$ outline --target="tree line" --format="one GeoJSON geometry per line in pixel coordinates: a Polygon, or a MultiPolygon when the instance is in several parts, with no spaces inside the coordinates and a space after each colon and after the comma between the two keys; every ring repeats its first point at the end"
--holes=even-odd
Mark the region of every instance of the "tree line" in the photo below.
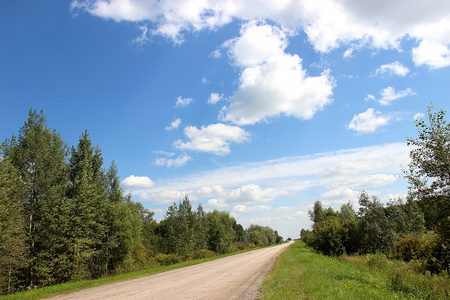
{"type": "Polygon", "coordinates": [[[82,133],[76,146],[69,147],[58,132],[49,128],[43,113],[30,110],[26,121],[19,131],[18,135],[4,141],[1,145],[0,170],[0,294],[6,294],[32,288],[79,280],[93,279],[123,272],[226,253],[240,249],[257,246],[263,246],[283,241],[277,232],[268,227],[252,225],[245,230],[228,212],[215,210],[206,212],[201,205],[193,209],[188,196],[169,207],[163,220],[159,223],[153,218],[154,213],[143,207],[141,203],[133,201],[130,194],[121,187],[117,167],[114,161],[105,170],[101,149],[93,144],[87,131],[82,133]]]}
{"type": "Polygon", "coordinates": [[[361,254],[381,253],[390,257],[418,263],[422,271],[429,271],[437,273],[450,271],[450,125],[445,119],[445,111],[432,112],[432,105],[428,109],[428,123],[421,119],[416,120],[416,126],[418,130],[418,138],[407,138],[407,144],[411,147],[409,169],[404,171],[404,177],[409,181],[409,188],[406,200],[400,199],[393,199],[385,205],[375,196],[371,196],[364,192],[358,198],[359,210],[355,211],[350,202],[341,206],[340,210],[335,211],[331,208],[324,208],[319,200],[315,202],[313,208],[309,213],[313,225],[311,230],[302,229],[300,234],[303,241],[315,250],[326,255],[361,254]]]}

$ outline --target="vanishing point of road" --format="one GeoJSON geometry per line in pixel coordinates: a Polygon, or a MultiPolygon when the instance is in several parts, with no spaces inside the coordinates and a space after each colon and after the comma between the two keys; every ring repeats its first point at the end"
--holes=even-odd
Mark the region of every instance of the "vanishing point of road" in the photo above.
{"type": "Polygon", "coordinates": [[[104,299],[130,299],[134,300],[145,299],[255,299],[258,295],[258,288],[262,284],[265,274],[271,267],[277,256],[293,242],[251,251],[195,265],[148,276],[79,291],[71,294],[56,296],[57,300],[81,299],[85,300],[104,299]]]}

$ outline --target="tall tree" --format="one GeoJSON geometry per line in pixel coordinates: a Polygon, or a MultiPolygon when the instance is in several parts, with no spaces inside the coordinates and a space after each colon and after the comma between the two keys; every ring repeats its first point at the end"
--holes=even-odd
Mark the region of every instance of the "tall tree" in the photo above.
{"type": "Polygon", "coordinates": [[[15,291],[21,283],[20,280],[20,269],[26,267],[27,264],[28,250],[26,242],[26,227],[24,215],[24,204],[26,196],[26,186],[19,176],[17,171],[11,163],[9,158],[0,159],[0,256],[0,294],[7,294],[15,291]]]}
{"type": "Polygon", "coordinates": [[[407,144],[413,147],[410,153],[411,160],[409,164],[409,170],[405,171],[405,176],[409,182],[409,196],[411,200],[416,200],[424,212],[427,227],[436,231],[440,236],[440,245],[437,250],[441,266],[436,268],[450,270],[450,169],[450,124],[445,119],[445,113],[447,112],[442,109],[435,113],[430,110],[434,107],[430,106],[427,111],[429,125],[422,119],[416,119],[416,126],[418,130],[418,138],[407,138],[407,144]]]}
{"type": "Polygon", "coordinates": [[[72,260],[74,265],[73,274],[73,279],[83,279],[101,276],[106,268],[105,253],[106,249],[103,246],[107,238],[106,218],[107,204],[106,199],[107,195],[106,191],[107,187],[104,170],[102,169],[103,159],[101,152],[98,146],[94,147],[87,131],[81,135],[77,148],[72,148],[70,160],[70,171],[69,176],[70,182],[69,197],[71,200],[71,232],[72,260]]]}
{"type": "Polygon", "coordinates": [[[229,212],[214,210],[207,213],[208,227],[208,249],[221,254],[226,253],[231,251],[233,246],[235,236],[235,232],[233,228],[233,222],[234,218],[230,217],[229,212]]]}
{"type": "Polygon", "coordinates": [[[405,172],[405,176],[408,180],[410,184],[410,196],[418,199],[443,196],[449,199],[450,195],[450,124],[445,121],[445,110],[440,110],[436,113],[431,113],[432,105],[427,109],[429,124],[420,118],[416,120],[416,126],[418,130],[418,138],[407,138],[407,145],[413,147],[410,153],[411,160],[409,164],[409,170],[405,172]]]}
{"type": "Polygon", "coordinates": [[[51,226],[57,220],[62,222],[66,220],[59,210],[54,208],[64,206],[67,183],[66,170],[67,146],[59,134],[47,126],[46,119],[41,110],[40,114],[30,109],[27,120],[19,131],[19,136],[5,141],[2,145],[2,151],[5,157],[9,157],[27,188],[27,195],[24,205],[24,212],[26,216],[27,240],[30,256],[28,271],[28,283],[31,287],[36,284],[46,284],[52,281],[52,276],[54,264],[54,255],[57,255],[64,243],[61,232],[65,226],[51,226]]]}

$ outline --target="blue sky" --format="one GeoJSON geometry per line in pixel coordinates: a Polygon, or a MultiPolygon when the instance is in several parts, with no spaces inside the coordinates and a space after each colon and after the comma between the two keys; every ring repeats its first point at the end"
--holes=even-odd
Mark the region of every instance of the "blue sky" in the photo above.
{"type": "Polygon", "coordinates": [[[131,191],[134,199],[155,212],[155,217],[160,220],[170,204],[181,199],[187,192],[195,207],[200,203],[207,209],[227,210],[246,228],[250,223],[270,226],[286,237],[298,238],[300,229],[311,226],[307,213],[316,199],[333,208],[350,201],[357,207],[357,197],[364,190],[385,200],[407,194],[407,182],[401,178],[401,166],[406,167],[409,160],[406,136],[416,137],[415,118],[423,116],[432,101],[436,109],[449,109],[450,79],[450,1],[403,1],[293,1],[190,0],[182,1],[131,0],[25,1],[0,1],[0,136],[2,140],[18,133],[30,108],[44,111],[50,127],[56,129],[70,145],[76,145],[81,132],[88,130],[94,143],[102,149],[106,168],[115,159],[125,189],[131,191]]]}

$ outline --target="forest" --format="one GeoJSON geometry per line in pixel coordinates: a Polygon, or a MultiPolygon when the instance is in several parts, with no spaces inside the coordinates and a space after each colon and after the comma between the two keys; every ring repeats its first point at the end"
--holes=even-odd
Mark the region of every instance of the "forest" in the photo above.
{"type": "Polygon", "coordinates": [[[411,147],[410,154],[410,162],[407,170],[403,170],[404,176],[408,181],[409,185],[406,199],[392,199],[386,205],[376,196],[363,192],[358,199],[359,210],[355,211],[350,202],[341,206],[340,210],[334,210],[330,207],[325,209],[320,201],[315,202],[313,208],[309,213],[313,225],[311,230],[302,229],[300,234],[303,241],[317,252],[327,255],[338,256],[345,254],[350,255],[380,254],[392,259],[396,259],[415,264],[416,268],[419,272],[430,272],[436,274],[447,274],[450,270],[450,125],[445,119],[445,111],[432,112],[432,105],[428,109],[428,123],[421,119],[415,120],[418,131],[418,138],[407,138],[407,145],[411,147]]]}
{"type": "Polygon", "coordinates": [[[132,198],[121,186],[117,167],[114,161],[105,169],[101,149],[93,144],[87,131],[81,134],[77,145],[70,147],[55,130],[49,128],[44,114],[30,109],[27,119],[17,135],[5,140],[1,145],[0,160],[0,295],[66,282],[98,278],[131,271],[193,259],[208,257],[243,249],[264,246],[281,242],[283,238],[272,228],[252,224],[245,230],[227,211],[205,211],[201,205],[194,209],[187,195],[177,203],[173,203],[168,209],[164,219],[158,222],[153,218],[154,214],[132,198]]]}

